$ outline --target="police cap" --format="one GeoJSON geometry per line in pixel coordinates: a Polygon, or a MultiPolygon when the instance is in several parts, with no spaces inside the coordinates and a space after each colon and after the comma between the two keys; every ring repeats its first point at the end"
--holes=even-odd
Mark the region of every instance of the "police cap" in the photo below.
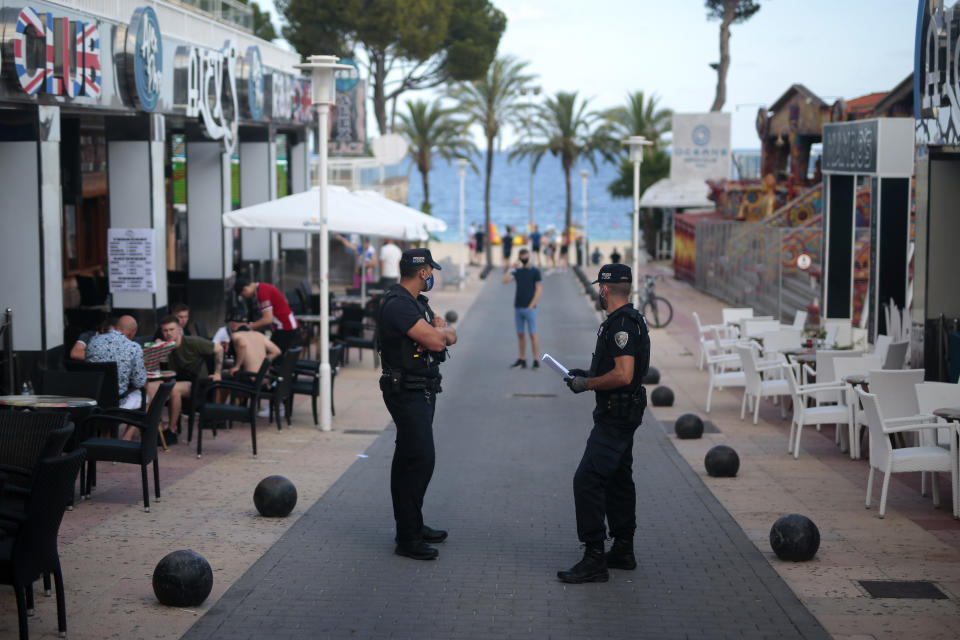
{"type": "Polygon", "coordinates": [[[430,250],[425,248],[417,248],[413,249],[409,249],[403,252],[399,263],[401,267],[410,266],[423,267],[430,266],[437,270],[442,270],[441,266],[433,260],[430,250]]]}
{"type": "Polygon", "coordinates": [[[628,265],[617,263],[605,265],[600,269],[597,280],[593,281],[592,284],[603,283],[601,284],[620,283],[633,283],[632,270],[628,265]]]}

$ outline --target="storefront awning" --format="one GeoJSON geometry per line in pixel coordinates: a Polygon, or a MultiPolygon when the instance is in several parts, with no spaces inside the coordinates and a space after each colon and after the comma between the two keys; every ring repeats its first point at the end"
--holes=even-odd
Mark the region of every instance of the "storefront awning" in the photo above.
{"type": "Polygon", "coordinates": [[[706,184],[702,181],[677,181],[669,179],[662,179],[649,187],[643,194],[640,200],[640,207],[673,208],[712,207],[714,203],[707,198],[709,190],[706,184]]]}
{"type": "MultiPolygon", "coordinates": [[[[374,192],[352,192],[342,186],[328,186],[328,230],[335,233],[397,238],[404,240],[427,240],[431,232],[441,232],[447,229],[446,223],[402,204],[390,200],[374,192]]],[[[318,233],[320,224],[320,200],[319,187],[306,191],[223,214],[223,225],[230,228],[265,229],[281,232],[318,233]]]]}

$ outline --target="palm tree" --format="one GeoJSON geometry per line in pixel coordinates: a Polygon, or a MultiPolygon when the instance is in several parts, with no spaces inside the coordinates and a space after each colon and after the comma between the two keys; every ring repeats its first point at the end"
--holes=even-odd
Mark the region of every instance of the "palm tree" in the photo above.
{"type": "Polygon", "coordinates": [[[667,108],[662,109],[658,108],[659,98],[654,94],[647,98],[643,91],[637,91],[631,94],[627,94],[625,105],[607,110],[602,114],[610,126],[612,134],[618,138],[618,142],[630,136],[641,135],[653,143],[652,148],[657,149],[664,145],[663,136],[671,130],[673,111],[667,108]]]}
{"type": "Polygon", "coordinates": [[[587,112],[588,99],[577,101],[577,93],[558,92],[555,97],[548,97],[543,104],[537,107],[531,120],[530,140],[516,145],[510,155],[511,159],[517,157],[530,157],[535,168],[546,153],[559,157],[564,175],[566,202],[564,238],[568,243],[572,218],[571,213],[571,170],[581,160],[587,160],[596,171],[595,153],[604,153],[609,149],[611,140],[606,129],[597,126],[599,114],[587,112]]]}
{"type": "MultiPolygon", "coordinates": [[[[488,69],[486,76],[480,80],[468,83],[458,83],[449,88],[449,96],[458,102],[458,110],[468,115],[471,122],[481,124],[486,144],[484,200],[485,231],[490,232],[490,189],[493,165],[494,142],[504,125],[515,123],[519,118],[525,106],[520,101],[520,89],[536,77],[524,72],[527,63],[506,55],[495,59],[488,69]]],[[[492,264],[492,244],[486,242],[486,261],[488,266],[492,264]]]]}
{"type": "Polygon", "coordinates": [[[407,139],[410,153],[421,175],[424,195],[421,210],[430,214],[429,187],[429,173],[433,166],[433,159],[435,155],[448,160],[461,157],[469,158],[476,153],[476,147],[468,135],[468,121],[454,118],[455,109],[443,107],[438,100],[430,104],[422,100],[406,101],[407,113],[399,113],[400,123],[399,132],[407,139]]]}

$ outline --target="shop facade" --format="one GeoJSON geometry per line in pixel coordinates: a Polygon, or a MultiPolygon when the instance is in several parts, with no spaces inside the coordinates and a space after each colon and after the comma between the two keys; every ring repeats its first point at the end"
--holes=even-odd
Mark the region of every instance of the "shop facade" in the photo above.
{"type": "Polygon", "coordinates": [[[300,58],[236,27],[180,6],[150,1],[103,3],[91,1],[14,3],[0,0],[4,25],[0,50],[0,185],[3,231],[0,235],[0,306],[13,310],[13,347],[27,367],[54,366],[75,336],[107,312],[137,315],[143,332],[151,331],[157,320],[176,301],[188,302],[196,316],[222,317],[227,281],[239,263],[266,277],[280,254],[277,235],[249,230],[238,234],[223,229],[221,213],[308,188],[308,130],[313,121],[309,82],[294,66],[300,58]]]}

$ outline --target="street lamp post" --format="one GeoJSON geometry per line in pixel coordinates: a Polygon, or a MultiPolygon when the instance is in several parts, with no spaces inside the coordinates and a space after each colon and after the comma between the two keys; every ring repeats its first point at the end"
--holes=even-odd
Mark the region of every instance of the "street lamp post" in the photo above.
{"type": "Polygon", "coordinates": [[[331,371],[329,359],[329,248],[327,192],[327,173],[328,119],[330,107],[335,104],[336,90],[335,71],[342,69],[347,70],[353,67],[337,64],[338,57],[331,55],[314,55],[308,57],[308,62],[296,66],[300,69],[310,72],[312,83],[312,100],[317,109],[319,138],[319,164],[318,168],[320,181],[319,191],[320,197],[320,246],[321,252],[319,280],[320,284],[320,428],[324,431],[331,431],[331,371]]]}
{"type": "MultiPolygon", "coordinates": [[[[532,231],[534,223],[534,176],[535,172],[533,158],[532,156],[530,157],[529,188],[528,221],[528,231],[532,231]]],[[[532,86],[523,86],[518,90],[522,96],[527,96],[528,92],[531,96],[531,101],[526,105],[528,112],[533,110],[534,106],[532,98],[540,95],[542,88],[539,86],[534,85],[532,86]]],[[[529,137],[530,127],[530,121],[528,120],[523,123],[525,128],[524,138],[529,137]]]]}
{"type": "Polygon", "coordinates": [[[587,199],[587,189],[588,171],[585,169],[580,172],[582,188],[582,211],[583,233],[583,254],[584,252],[583,265],[585,268],[590,265],[588,236],[587,199]]]}
{"type": "Polygon", "coordinates": [[[653,144],[641,136],[631,136],[622,142],[629,146],[630,159],[633,164],[633,209],[632,242],[633,301],[636,308],[639,304],[639,265],[647,263],[645,259],[640,260],[639,224],[640,168],[643,158],[643,147],[653,144]]]}
{"type": "Polygon", "coordinates": [[[460,274],[459,288],[462,289],[465,277],[465,261],[466,245],[464,220],[465,214],[465,181],[466,169],[469,163],[465,158],[459,158],[456,162],[459,179],[459,208],[460,244],[461,256],[459,268],[460,274]]]}

